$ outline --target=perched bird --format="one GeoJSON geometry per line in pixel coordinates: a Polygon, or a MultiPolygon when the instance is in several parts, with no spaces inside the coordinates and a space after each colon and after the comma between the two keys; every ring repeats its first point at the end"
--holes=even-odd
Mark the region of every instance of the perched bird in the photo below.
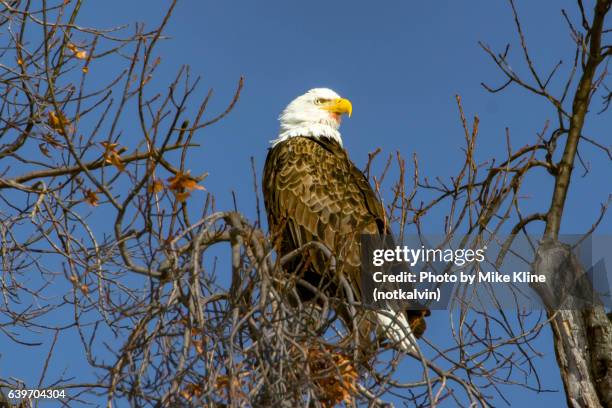
{"type": "MultiPolygon", "coordinates": [[[[303,252],[286,265],[287,270],[300,275],[309,285],[297,286],[302,303],[316,299],[313,286],[332,298],[346,298],[345,291],[338,282],[338,274],[342,273],[350,285],[355,300],[362,300],[360,238],[361,234],[389,234],[384,209],[364,174],[351,162],[343,145],[339,129],[343,115],[352,116],[352,103],[329,88],[315,88],[293,100],[280,115],[280,134],[272,142],[265,163],[262,186],[271,235],[277,239],[280,257],[303,247],[303,252]],[[334,255],[338,265],[331,269],[329,258],[316,247],[308,244],[313,241],[323,243],[334,255]]],[[[391,309],[371,313],[375,319],[361,319],[359,332],[366,337],[376,329],[403,351],[414,351],[415,337],[420,337],[425,329],[424,316],[429,314],[429,310],[408,310],[396,312],[391,309]]],[[[345,308],[337,311],[347,326],[351,327],[349,311],[345,308]]]]}

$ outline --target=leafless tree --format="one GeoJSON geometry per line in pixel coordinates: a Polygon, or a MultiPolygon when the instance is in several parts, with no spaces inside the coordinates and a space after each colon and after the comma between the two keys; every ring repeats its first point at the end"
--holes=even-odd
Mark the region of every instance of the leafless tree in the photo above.
{"type": "MultiPolygon", "coordinates": [[[[516,85],[542,97],[556,109],[558,120],[554,130],[542,138],[532,148],[545,154],[540,164],[547,169],[553,180],[554,186],[549,209],[545,212],[524,216],[517,227],[522,229],[531,222],[542,221],[546,225],[543,238],[538,247],[534,266],[535,270],[554,280],[572,281],[584,274],[584,268],[571,253],[569,246],[558,240],[562,217],[576,159],[581,160],[579,145],[589,143],[600,149],[608,158],[612,159],[611,149],[605,146],[604,141],[598,141],[586,136],[583,131],[587,115],[595,97],[603,92],[603,105],[600,114],[609,108],[610,92],[606,84],[608,77],[607,68],[612,51],[612,44],[605,44],[611,29],[606,24],[612,2],[608,0],[596,0],[590,10],[580,1],[576,2],[580,13],[579,21],[572,21],[565,9],[561,12],[567,22],[571,35],[575,42],[575,57],[561,92],[555,92],[549,84],[558,71],[561,62],[545,77],[535,67],[514,1],[509,1],[519,37],[523,57],[529,69],[530,76],[526,78],[520,76],[510,68],[508,49],[503,54],[495,54],[488,46],[482,45],[507,79],[501,88],[493,89],[486,87],[492,92],[498,92],[510,85],[516,85]],[[562,151],[561,160],[554,160],[556,150],[562,151]]],[[[583,310],[555,310],[548,305],[548,315],[554,336],[554,344],[569,407],[604,407],[612,405],[612,325],[602,305],[596,304],[583,310]]],[[[610,200],[602,205],[602,216],[610,200]]]]}
{"type": "MultiPolygon", "coordinates": [[[[65,389],[64,406],[104,399],[108,407],[128,402],[133,406],[333,406],[338,404],[388,406],[390,399],[418,406],[435,406],[447,399],[460,406],[491,406],[491,397],[504,398],[508,385],[538,392],[548,391],[537,370],[538,351],[530,344],[550,323],[569,403],[573,406],[610,406],[610,325],[601,306],[584,311],[532,311],[479,308],[466,287],[458,289],[449,306],[449,332],[444,340],[426,334],[416,353],[401,354],[385,341],[367,362],[357,357],[358,339],[335,315],[333,305],[344,301],[351,310],[369,307],[347,297],[338,299],[319,294],[323,308],[314,315],[310,305],[300,303],[295,287],[300,278],[284,268],[299,251],[277,258],[273,242],[257,220],[250,221],[236,211],[217,210],[212,194],[199,201],[192,193],[203,188],[206,168],[187,168],[201,130],[222,120],[240,99],[242,79],[224,111],[211,116],[207,109],[211,91],[200,102],[196,98],[199,81],[186,66],[163,88],[155,75],[160,59],[155,52],[177,2],[172,1],[158,26],[151,30],[142,25],[104,29],[80,26],[78,17],[83,1],[0,0],[2,45],[0,117],[0,223],[2,275],[1,330],[3,341],[22,348],[49,346],[47,359],[41,363],[39,381],[35,384],[14,377],[0,378],[2,394],[14,389],[65,389]],[[72,371],[51,378],[55,349],[67,335],[76,335],[95,379],[82,381],[72,371]],[[220,247],[228,258],[215,262],[220,247]]],[[[533,256],[541,273],[557,273],[550,251],[561,251],[572,260],[568,248],[557,242],[563,207],[580,141],[597,145],[610,157],[610,150],[581,132],[594,92],[605,88],[606,66],[612,47],[602,43],[610,1],[599,0],[591,14],[578,2],[582,31],[564,13],[576,42],[576,57],[560,97],[547,88],[552,74],[543,80],[535,70],[514,4],[510,2],[525,59],[533,77],[526,81],[510,69],[508,49],[500,55],[483,45],[507,80],[495,93],[515,84],[541,96],[558,110],[558,126],[544,125],[531,144],[515,150],[507,133],[507,157],[476,163],[478,117],[469,122],[457,97],[464,137],[464,163],[453,177],[432,181],[420,174],[417,155],[408,167],[400,154],[390,156],[379,175],[371,178],[388,210],[389,222],[402,233],[420,230],[435,207],[446,210],[445,238],[458,240],[464,248],[477,248],[500,239],[503,228],[510,226],[511,238],[501,244],[505,252],[512,251],[512,240],[534,222],[546,223],[546,235],[533,256]],[[555,184],[550,210],[528,215],[521,213],[521,185],[534,168],[546,168],[555,184]],[[564,151],[560,162],[554,160],[556,148],[564,151]],[[389,182],[392,166],[400,176],[389,182]]],[[[331,269],[336,265],[335,253],[314,241],[300,250],[318,249],[328,257],[331,269]]],[[[377,150],[370,155],[365,173],[378,155],[377,150]]],[[[611,96],[606,94],[603,108],[607,109],[611,96]]]]}

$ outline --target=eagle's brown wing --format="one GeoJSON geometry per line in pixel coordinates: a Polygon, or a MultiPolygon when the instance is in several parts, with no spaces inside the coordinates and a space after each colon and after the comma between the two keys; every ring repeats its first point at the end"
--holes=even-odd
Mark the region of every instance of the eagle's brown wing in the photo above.
{"type": "MultiPolygon", "coordinates": [[[[280,240],[280,255],[284,255],[312,241],[319,241],[331,249],[338,261],[338,266],[353,288],[356,299],[362,299],[360,272],[360,234],[382,234],[388,232],[384,209],[364,174],[351,162],[345,150],[336,142],[327,138],[294,137],[278,144],[269,151],[264,168],[263,183],[264,200],[268,215],[269,228],[273,236],[280,240]]],[[[306,256],[297,258],[287,266],[289,270],[303,275],[304,279],[316,287],[338,294],[333,277],[325,276],[329,268],[328,260],[317,250],[305,251],[306,256]]],[[[423,316],[430,314],[428,310],[408,310],[407,316],[414,333],[419,338],[426,328],[423,316]]],[[[312,292],[300,289],[303,302],[312,297],[312,292]]]]}
{"type": "MultiPolygon", "coordinates": [[[[384,210],[364,175],[349,159],[344,149],[335,141],[325,138],[317,139],[302,137],[295,137],[278,144],[269,151],[264,170],[263,187],[265,203],[271,232],[281,240],[280,253],[285,254],[313,240],[320,241],[333,251],[351,284],[357,291],[356,296],[360,296],[359,268],[360,264],[359,233],[380,233],[384,227],[384,210]]],[[[306,275],[311,280],[324,273],[324,261],[319,254],[312,260],[306,275]]]]}

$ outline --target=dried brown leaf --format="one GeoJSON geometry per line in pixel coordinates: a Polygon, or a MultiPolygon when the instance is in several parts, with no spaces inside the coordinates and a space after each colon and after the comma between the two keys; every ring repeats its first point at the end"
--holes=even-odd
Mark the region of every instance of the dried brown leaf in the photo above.
{"type": "Polygon", "coordinates": [[[88,204],[95,207],[99,205],[99,198],[96,192],[93,191],[89,189],[87,189],[84,194],[85,198],[84,199],[88,204]]]}
{"type": "Polygon", "coordinates": [[[187,197],[188,199],[191,193],[189,192],[175,192],[175,196],[178,202],[182,202],[186,201],[187,197]]]}
{"type": "Polygon", "coordinates": [[[77,59],[86,59],[87,57],[87,51],[80,49],[75,45],[72,43],[67,43],[66,46],[73,54],[77,59]]]}
{"type": "Polygon", "coordinates": [[[308,357],[308,364],[318,390],[320,402],[326,407],[332,407],[344,402],[348,404],[352,403],[353,397],[357,390],[356,384],[358,377],[358,372],[352,360],[348,355],[335,351],[328,347],[323,348],[317,347],[309,348],[308,357]]]}
{"type": "Polygon", "coordinates": [[[117,149],[119,145],[117,143],[101,142],[101,144],[105,150],[103,155],[105,162],[113,165],[121,172],[125,170],[125,166],[121,159],[120,154],[121,152],[125,151],[125,148],[121,148],[117,149]]]}
{"type": "Polygon", "coordinates": [[[162,181],[158,179],[155,179],[148,187],[148,192],[151,193],[158,193],[164,190],[164,185],[162,181]]]}
{"type": "Polygon", "coordinates": [[[53,129],[60,134],[65,135],[65,131],[69,128],[71,122],[66,119],[62,112],[48,111],[48,119],[47,124],[53,129]]]}
{"type": "Polygon", "coordinates": [[[205,348],[202,340],[192,340],[192,342],[198,354],[204,354],[205,352],[205,348]]]}
{"type": "Polygon", "coordinates": [[[188,190],[197,189],[204,190],[204,187],[197,185],[197,181],[191,176],[189,171],[185,172],[179,172],[175,175],[168,179],[170,189],[179,191],[187,189],[188,190]]]}
{"type": "Polygon", "coordinates": [[[197,384],[189,383],[180,391],[180,395],[185,399],[190,401],[194,398],[192,397],[197,397],[201,396],[203,391],[201,386],[197,384]]]}

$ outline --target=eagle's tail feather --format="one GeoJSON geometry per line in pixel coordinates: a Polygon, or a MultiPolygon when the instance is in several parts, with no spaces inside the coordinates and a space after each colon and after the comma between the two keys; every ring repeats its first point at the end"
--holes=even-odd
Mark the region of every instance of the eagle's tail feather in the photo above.
{"type": "Polygon", "coordinates": [[[404,313],[399,313],[389,310],[390,311],[378,312],[377,311],[376,316],[379,327],[383,335],[394,343],[401,350],[407,352],[416,352],[416,339],[413,334],[407,319],[404,313]]]}

